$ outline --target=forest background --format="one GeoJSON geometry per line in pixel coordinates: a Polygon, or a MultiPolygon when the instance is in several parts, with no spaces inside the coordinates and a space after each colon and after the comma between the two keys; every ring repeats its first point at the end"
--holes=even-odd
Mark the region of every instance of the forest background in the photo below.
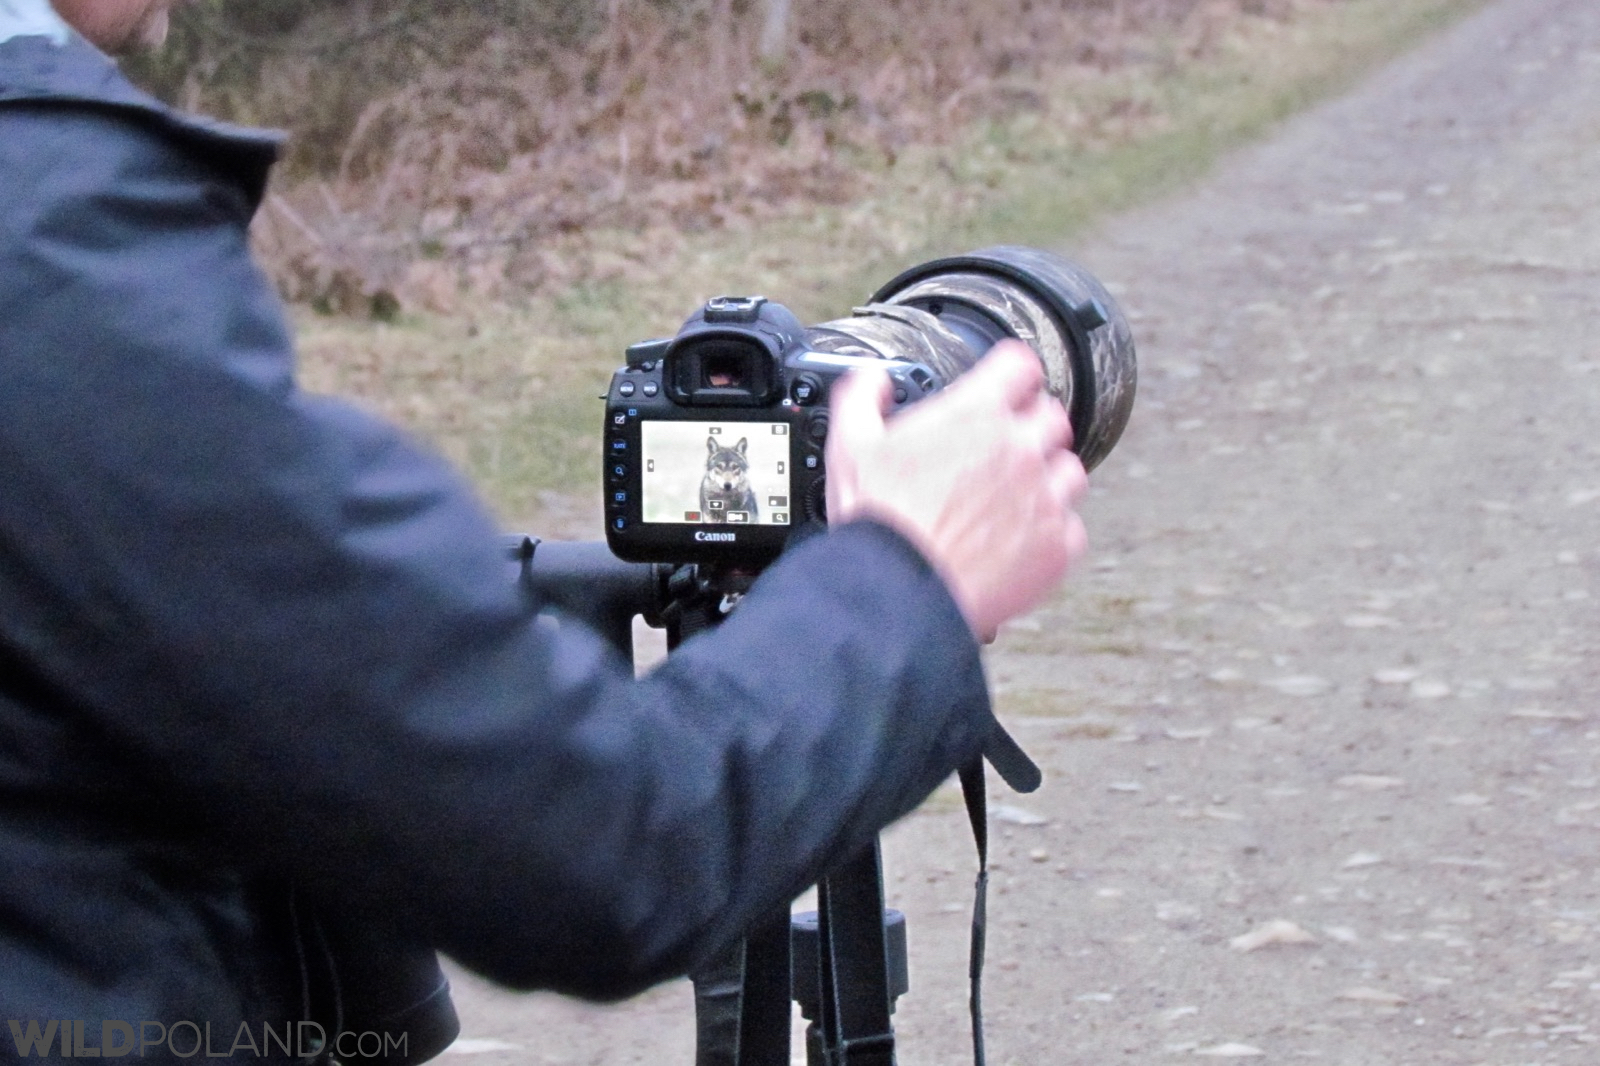
{"type": "Polygon", "coordinates": [[[182,107],[291,132],[288,153],[254,229],[261,261],[298,318],[303,384],[354,398],[402,421],[465,466],[509,525],[590,537],[598,531],[600,392],[628,342],[671,333],[694,307],[715,292],[760,292],[789,304],[808,322],[836,316],[916,260],[1002,242],[1064,247],[1096,218],[1182,185],[1227,151],[1399,50],[1478,0],[476,0],[471,5],[422,0],[201,0],[178,9],[168,49],[129,65],[135,79],[182,107]]]}

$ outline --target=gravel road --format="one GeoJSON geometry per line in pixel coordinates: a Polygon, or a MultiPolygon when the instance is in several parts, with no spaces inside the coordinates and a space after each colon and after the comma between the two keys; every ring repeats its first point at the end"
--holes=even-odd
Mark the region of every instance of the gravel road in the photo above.
{"type": "MultiPolygon", "coordinates": [[[[1600,1063],[1600,664],[1600,5],[1591,0],[1502,0],[1221,168],[1184,196],[1116,220],[1069,252],[1111,282],[1133,318],[1142,361],[1141,395],[1128,436],[1098,474],[1089,512],[1094,559],[1059,601],[1009,630],[990,657],[1001,706],[1049,776],[1035,796],[1001,796],[987,992],[991,1062],[1080,1066],[1235,1058],[1350,1066],[1600,1063]]],[[[891,902],[909,914],[914,988],[896,1016],[906,1066],[967,1063],[965,952],[973,849],[954,795],[942,793],[885,840],[891,902]]],[[[496,992],[462,978],[463,1063],[692,1063],[687,988],[673,985],[612,1010],[496,992]]]]}

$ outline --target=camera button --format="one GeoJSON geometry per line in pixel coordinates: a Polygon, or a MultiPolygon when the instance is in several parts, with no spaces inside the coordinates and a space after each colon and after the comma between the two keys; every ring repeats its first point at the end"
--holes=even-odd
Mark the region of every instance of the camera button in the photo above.
{"type": "Polygon", "coordinates": [[[829,421],[826,413],[818,412],[812,416],[807,426],[807,434],[812,441],[820,443],[826,440],[829,426],[829,421]]]}
{"type": "Polygon", "coordinates": [[[659,385],[653,382],[643,384],[642,389],[643,395],[648,398],[652,398],[658,395],[659,389],[659,385]]]}
{"type": "Polygon", "coordinates": [[[893,391],[893,398],[896,403],[903,403],[907,401],[909,394],[906,388],[902,386],[896,386],[893,391]]]}
{"type": "Polygon", "coordinates": [[[621,482],[626,479],[628,471],[627,465],[619,462],[611,465],[609,469],[610,478],[615,482],[621,482]]]}
{"type": "Polygon", "coordinates": [[[797,377],[792,387],[792,396],[794,403],[798,406],[808,406],[816,402],[821,392],[821,382],[816,376],[808,373],[803,373],[797,377]]]}
{"type": "Polygon", "coordinates": [[[630,397],[635,394],[636,388],[633,382],[624,382],[619,385],[618,390],[619,394],[624,397],[630,397]]]}

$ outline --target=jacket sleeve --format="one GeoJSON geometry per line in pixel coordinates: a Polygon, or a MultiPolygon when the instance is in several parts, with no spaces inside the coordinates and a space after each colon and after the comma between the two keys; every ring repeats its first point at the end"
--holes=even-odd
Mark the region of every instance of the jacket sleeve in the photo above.
{"type": "Polygon", "coordinates": [[[543,624],[510,578],[493,522],[449,468],[392,428],[350,406],[297,391],[281,312],[250,260],[243,222],[249,205],[212,179],[203,162],[116,117],[0,109],[0,168],[10,186],[0,219],[0,640],[34,671],[61,711],[114,749],[133,780],[238,867],[288,874],[333,906],[382,915],[496,980],[596,997],[619,997],[684,971],[916,804],[980,747],[992,724],[976,645],[942,582],[908,543],[884,527],[858,523],[813,539],[773,566],[727,624],[691,641],[643,681],[582,626],[543,624]]]}

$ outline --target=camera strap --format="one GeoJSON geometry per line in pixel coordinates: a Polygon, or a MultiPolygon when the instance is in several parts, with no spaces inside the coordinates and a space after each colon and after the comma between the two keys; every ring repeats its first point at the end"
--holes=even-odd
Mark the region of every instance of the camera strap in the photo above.
{"type": "Polygon", "coordinates": [[[1038,766],[997,720],[982,756],[975,758],[959,770],[959,778],[978,856],[969,959],[970,999],[975,1066],[986,1066],[982,1009],[982,979],[986,942],[988,867],[988,831],[985,760],[992,764],[1004,782],[1015,792],[1027,794],[1035,791],[1042,785],[1042,773],[1038,766]]]}
{"type": "Polygon", "coordinates": [[[959,779],[978,854],[978,869],[975,879],[975,894],[969,957],[970,1008],[975,1066],[985,1066],[986,1061],[982,1012],[982,978],[986,940],[986,908],[988,877],[988,847],[986,785],[983,758],[976,758],[959,770],[959,779]]]}
{"type": "Polygon", "coordinates": [[[1035,792],[1042,785],[1042,773],[1039,768],[1008,732],[996,721],[983,754],[1005,783],[1015,792],[1025,794],[1035,792]]]}

